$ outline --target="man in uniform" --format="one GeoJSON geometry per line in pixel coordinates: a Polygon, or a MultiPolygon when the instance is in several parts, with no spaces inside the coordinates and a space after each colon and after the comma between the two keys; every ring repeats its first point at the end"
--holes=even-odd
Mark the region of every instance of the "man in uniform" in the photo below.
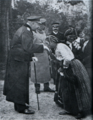
{"type": "Polygon", "coordinates": [[[17,112],[27,114],[32,114],[36,113],[32,110],[31,111],[27,105],[28,103],[29,105],[29,64],[32,59],[37,60],[34,57],[32,58],[33,53],[39,53],[43,52],[44,49],[47,49],[47,47],[43,45],[33,44],[33,35],[32,31],[34,31],[38,28],[40,27],[38,23],[41,17],[42,16],[31,16],[26,19],[28,19],[27,23],[18,29],[14,35],[13,40],[11,42],[11,48],[9,52],[7,63],[5,78],[4,89],[4,95],[6,95],[6,100],[14,103],[14,107],[17,112]]]}
{"type": "MultiPolygon", "coordinates": [[[[36,93],[40,93],[40,83],[43,83],[44,87],[44,90],[42,91],[47,92],[54,92],[54,90],[52,90],[49,86],[49,81],[51,80],[50,73],[49,58],[48,53],[45,49],[43,52],[44,53],[38,53],[40,54],[36,53],[33,55],[36,56],[38,58],[38,62],[36,62],[37,79],[37,83],[35,83],[36,93]]],[[[40,25],[40,29],[37,29],[36,32],[33,32],[34,38],[34,43],[43,44],[45,44],[46,40],[46,36],[47,38],[46,33],[46,20],[45,18],[41,18],[39,23],[40,25]]],[[[35,82],[35,79],[33,78],[34,76],[33,71],[30,73],[32,73],[31,78],[32,76],[32,81],[35,82]]],[[[32,64],[33,66],[33,63],[32,64]]]]}

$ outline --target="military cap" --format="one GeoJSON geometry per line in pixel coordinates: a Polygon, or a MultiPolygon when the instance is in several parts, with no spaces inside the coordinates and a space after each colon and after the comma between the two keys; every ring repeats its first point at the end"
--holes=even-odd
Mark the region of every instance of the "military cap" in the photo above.
{"type": "Polygon", "coordinates": [[[58,21],[54,21],[53,20],[52,25],[56,24],[60,24],[60,22],[58,21]]]}
{"type": "Polygon", "coordinates": [[[46,23],[46,19],[44,18],[40,18],[40,21],[37,23],[41,24],[46,23]]]}
{"type": "Polygon", "coordinates": [[[26,20],[32,21],[36,21],[40,20],[41,16],[30,16],[26,18],[28,19],[26,20]]]}

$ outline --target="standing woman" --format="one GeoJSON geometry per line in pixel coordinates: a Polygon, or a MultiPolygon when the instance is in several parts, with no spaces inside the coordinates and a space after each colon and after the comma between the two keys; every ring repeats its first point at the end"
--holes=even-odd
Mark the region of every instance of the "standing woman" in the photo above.
{"type": "MultiPolygon", "coordinates": [[[[43,53],[38,53],[40,54],[36,53],[33,55],[38,58],[38,62],[36,62],[36,66],[37,78],[37,83],[35,83],[35,79],[34,76],[35,76],[33,72],[34,72],[32,68],[31,72],[32,70],[31,74],[31,78],[32,80],[35,84],[36,92],[39,93],[40,93],[40,83],[43,83],[44,85],[44,92],[54,92],[54,90],[50,89],[49,86],[49,81],[51,80],[50,71],[49,59],[48,52],[47,50],[44,50],[43,53]]],[[[41,45],[45,43],[46,36],[45,29],[46,19],[42,18],[41,17],[39,24],[41,29],[37,29],[36,32],[33,32],[34,38],[34,43],[37,44],[41,44],[41,45]]],[[[33,62],[32,65],[33,67],[33,62]]]]}

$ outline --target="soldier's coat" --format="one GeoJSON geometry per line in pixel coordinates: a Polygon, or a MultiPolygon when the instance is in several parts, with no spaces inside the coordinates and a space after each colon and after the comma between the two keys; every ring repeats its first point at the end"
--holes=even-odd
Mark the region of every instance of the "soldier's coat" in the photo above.
{"type": "MultiPolygon", "coordinates": [[[[43,53],[38,53],[40,54],[36,53],[33,55],[38,58],[38,62],[35,63],[36,65],[37,81],[37,83],[45,83],[49,82],[51,78],[50,75],[50,69],[49,62],[49,58],[47,50],[44,50],[43,53]]],[[[39,32],[35,33],[34,34],[34,43],[39,43],[40,44],[45,43],[46,35],[44,31],[43,30],[41,35],[39,32]]],[[[33,67],[34,69],[34,65],[32,62],[31,67],[32,65],[31,69],[32,67],[31,72],[31,78],[34,83],[35,81],[35,73],[33,67]]]]}
{"type": "Polygon", "coordinates": [[[16,32],[12,41],[11,42],[11,48],[9,52],[7,64],[6,71],[4,87],[4,95],[6,95],[6,100],[16,103],[21,104],[29,103],[29,98],[28,100],[29,94],[29,65],[31,58],[32,54],[36,52],[36,53],[43,52],[43,47],[42,45],[34,44],[33,43],[33,34],[30,28],[30,31],[29,28],[27,26],[23,26],[19,28],[16,32]]]}

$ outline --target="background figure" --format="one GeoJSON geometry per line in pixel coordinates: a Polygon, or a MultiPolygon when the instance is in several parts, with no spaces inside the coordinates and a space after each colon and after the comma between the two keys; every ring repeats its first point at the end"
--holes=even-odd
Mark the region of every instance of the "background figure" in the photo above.
{"type": "MultiPolygon", "coordinates": [[[[63,33],[59,31],[60,23],[58,21],[54,21],[52,24],[52,32],[49,34],[54,36],[58,39],[58,43],[66,43],[66,41],[63,33]]],[[[54,59],[50,57],[51,65],[51,77],[53,78],[55,85],[57,81],[57,79],[59,76],[57,71],[58,69],[58,62],[54,59]]],[[[52,53],[55,53],[55,51],[52,47],[51,51],[52,49],[52,53]]]]}
{"type": "Polygon", "coordinates": [[[25,104],[29,104],[29,66],[30,62],[32,59],[32,54],[34,53],[38,53],[43,52],[43,45],[33,44],[33,35],[32,31],[36,30],[39,26],[40,27],[38,23],[40,18],[42,17],[38,16],[32,16],[27,18],[28,20],[28,22],[24,25],[18,29],[14,35],[13,40],[11,42],[11,48],[9,52],[7,64],[6,69],[5,81],[4,86],[4,95],[6,95],[6,100],[14,103],[14,106],[15,110],[21,113],[28,114],[32,114],[36,113],[34,111],[29,109],[29,107],[25,104]]]}
{"type": "Polygon", "coordinates": [[[74,53],[75,57],[76,58],[80,60],[81,60],[81,57],[82,49],[85,39],[83,37],[79,36],[78,37],[77,30],[76,29],[71,26],[70,26],[68,30],[66,30],[64,36],[65,34],[66,39],[66,43],[72,51],[74,53]]]}
{"type": "Polygon", "coordinates": [[[84,43],[82,49],[81,57],[81,61],[85,67],[88,73],[91,80],[92,80],[92,41],[90,32],[92,32],[85,27],[83,31],[82,32],[81,37],[83,37],[84,41],[84,43]]]}
{"type": "MultiPolygon", "coordinates": [[[[44,92],[54,92],[54,90],[50,89],[49,86],[49,81],[51,80],[50,69],[49,60],[48,51],[46,50],[44,50],[43,53],[37,54],[39,53],[35,53],[34,56],[38,58],[38,62],[36,62],[36,66],[37,78],[37,82],[38,84],[35,83],[36,92],[39,93],[40,93],[40,83],[44,83],[44,92]]],[[[36,32],[33,32],[34,38],[34,43],[43,44],[45,43],[46,36],[45,29],[46,19],[42,18],[41,18],[39,23],[40,25],[40,29],[37,29],[36,32]]],[[[35,71],[31,70],[32,71],[31,74],[31,78],[34,83],[35,81],[34,74],[33,72],[35,71]]],[[[32,65],[33,67],[33,62],[32,65]]]]}
{"type": "Polygon", "coordinates": [[[66,40],[66,44],[72,49],[72,43],[76,38],[77,40],[77,32],[75,28],[73,26],[69,25],[69,28],[65,31],[64,35],[66,40]]]}
{"type": "MultiPolygon", "coordinates": [[[[89,75],[89,76],[91,80],[92,75],[91,77],[91,70],[92,72],[91,65],[92,67],[91,59],[92,57],[91,52],[92,54],[91,47],[91,42],[90,31],[86,29],[86,27],[80,32],[78,33],[80,34],[77,34],[77,30],[75,28],[71,27],[73,28],[70,27],[67,31],[66,29],[65,36],[67,40],[67,44],[71,49],[75,56],[75,58],[79,59],[83,64],[85,67],[89,75]]],[[[78,28],[79,31],[80,27],[77,26],[76,28],[78,28]]]]}
{"type": "Polygon", "coordinates": [[[83,46],[82,51],[82,55],[81,53],[82,58],[81,61],[85,67],[91,80],[92,80],[92,52],[91,47],[92,49],[92,43],[90,39],[86,41],[83,46]]]}
{"type": "Polygon", "coordinates": [[[52,35],[58,38],[58,42],[61,43],[66,43],[65,38],[63,33],[59,31],[60,23],[58,21],[54,21],[52,24],[52,32],[49,34],[52,35]]]}

